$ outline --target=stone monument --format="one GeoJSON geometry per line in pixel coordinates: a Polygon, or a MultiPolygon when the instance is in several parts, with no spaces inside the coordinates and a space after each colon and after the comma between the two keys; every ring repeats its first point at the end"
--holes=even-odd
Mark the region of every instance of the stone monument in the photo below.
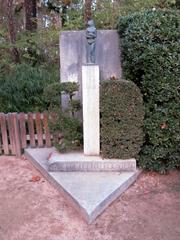
{"type": "MultiPolygon", "coordinates": [[[[60,64],[61,82],[78,82],[80,85],[80,90],[77,97],[81,99],[83,107],[84,153],[80,152],[58,153],[55,148],[25,149],[25,156],[37,167],[39,171],[43,173],[46,178],[57,187],[71,205],[75,207],[86,220],[89,224],[99,215],[103,212],[106,207],[110,204],[135,181],[139,173],[136,169],[136,159],[123,160],[117,159],[103,159],[100,155],[99,98],[99,81],[109,79],[112,75],[121,78],[121,70],[119,44],[119,38],[116,30],[102,30],[96,31],[93,21],[89,21],[87,31],[72,31],[62,32],[60,38],[60,64]]],[[[64,105],[67,99],[62,99],[64,105]]]]}
{"type": "Polygon", "coordinates": [[[88,20],[88,26],[86,32],[86,37],[87,41],[86,46],[86,58],[87,64],[82,66],[82,88],[83,110],[83,126],[84,148],[84,154],[90,156],[95,155],[99,155],[100,151],[100,129],[99,124],[100,126],[99,111],[99,77],[100,79],[99,72],[99,66],[95,65],[96,59],[96,42],[97,32],[93,20],[88,20]]]}
{"type": "MultiPolygon", "coordinates": [[[[60,33],[60,82],[77,82],[79,85],[79,91],[76,96],[82,103],[82,65],[87,65],[87,44],[86,30],[80,31],[64,31],[60,33]]],[[[121,58],[120,53],[119,36],[116,30],[96,30],[97,36],[95,45],[96,53],[95,60],[95,64],[99,65],[100,73],[99,71],[101,81],[106,80],[113,76],[120,78],[122,77],[121,58]]],[[[63,96],[62,103],[65,109],[68,104],[68,98],[65,96],[63,96]]],[[[80,113],[78,118],[82,119],[82,113],[80,113]]]]}

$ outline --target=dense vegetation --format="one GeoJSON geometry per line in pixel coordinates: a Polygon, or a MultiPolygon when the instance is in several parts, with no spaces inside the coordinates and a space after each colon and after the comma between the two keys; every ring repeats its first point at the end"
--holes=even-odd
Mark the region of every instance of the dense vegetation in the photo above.
{"type": "Polygon", "coordinates": [[[52,71],[49,71],[42,66],[34,67],[30,66],[25,63],[21,63],[23,64],[18,64],[13,67],[9,73],[0,78],[0,112],[23,112],[44,111],[47,107],[47,102],[43,95],[44,88],[51,83],[57,78],[57,74],[56,70],[52,71]]]}
{"type": "Polygon", "coordinates": [[[45,88],[44,95],[48,103],[49,121],[50,130],[54,137],[53,141],[53,145],[61,152],[69,150],[74,150],[81,149],[82,147],[83,136],[82,129],[82,124],[77,117],[77,113],[81,108],[80,100],[74,99],[74,96],[80,87],[74,82],[67,82],[65,83],[55,83],[50,85],[45,88]],[[67,96],[67,101],[68,101],[66,109],[62,109],[61,102],[63,95],[67,96]]]}
{"type": "Polygon", "coordinates": [[[141,167],[151,170],[156,170],[162,172],[176,167],[180,167],[180,82],[179,78],[180,74],[179,50],[180,29],[179,31],[180,13],[178,10],[174,11],[168,10],[164,11],[160,10],[155,11],[148,11],[141,13],[132,14],[132,15],[120,18],[118,28],[120,34],[122,50],[123,50],[123,67],[125,77],[133,81],[138,85],[142,92],[145,106],[145,118],[144,122],[145,142],[142,148],[140,155],[139,163],[141,167]]]}
{"type": "Polygon", "coordinates": [[[108,158],[126,159],[130,158],[137,157],[141,146],[143,142],[143,131],[142,131],[144,112],[143,101],[142,96],[139,89],[133,82],[122,80],[109,80],[101,83],[100,100],[101,126],[101,152],[103,157],[108,158]]]}

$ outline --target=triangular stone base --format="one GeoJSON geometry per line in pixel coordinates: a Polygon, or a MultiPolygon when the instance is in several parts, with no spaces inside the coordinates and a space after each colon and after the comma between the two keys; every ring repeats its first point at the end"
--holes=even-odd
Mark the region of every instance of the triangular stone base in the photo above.
{"type": "Polygon", "coordinates": [[[108,205],[109,205],[127,189],[136,179],[140,171],[124,172],[48,172],[48,157],[50,153],[55,150],[52,148],[40,148],[38,149],[26,149],[25,152],[26,157],[31,161],[42,174],[62,192],[64,196],[81,214],[86,220],[89,223],[96,219],[97,216],[101,214],[108,205]]]}

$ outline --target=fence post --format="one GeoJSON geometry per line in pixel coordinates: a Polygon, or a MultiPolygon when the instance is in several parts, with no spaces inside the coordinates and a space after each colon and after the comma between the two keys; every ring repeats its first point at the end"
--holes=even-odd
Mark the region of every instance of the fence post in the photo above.
{"type": "Polygon", "coordinates": [[[18,120],[17,113],[12,113],[12,121],[13,119],[12,123],[13,121],[14,135],[13,133],[15,148],[15,153],[17,157],[20,157],[21,155],[21,144],[20,133],[19,124],[18,120]]]}
{"type": "Polygon", "coordinates": [[[41,120],[41,113],[39,112],[38,111],[35,115],[36,130],[37,135],[37,139],[38,147],[43,147],[43,134],[41,120]]]}
{"type": "Polygon", "coordinates": [[[28,124],[30,139],[30,146],[32,147],[36,147],[35,138],[35,133],[34,124],[33,113],[29,113],[27,114],[28,118],[28,124]]]}
{"type": "Polygon", "coordinates": [[[6,119],[8,128],[9,138],[11,153],[11,154],[15,155],[13,154],[16,154],[15,143],[14,132],[13,121],[13,117],[12,113],[8,113],[7,115],[6,113],[6,119]]]}
{"type": "Polygon", "coordinates": [[[45,111],[43,114],[43,120],[45,135],[46,147],[51,147],[51,136],[48,124],[48,115],[45,111]]]}
{"type": "Polygon", "coordinates": [[[2,138],[2,147],[4,151],[4,154],[8,155],[9,153],[9,148],[8,137],[7,132],[6,121],[5,114],[1,113],[0,114],[0,123],[2,138]]]}
{"type": "Polygon", "coordinates": [[[26,124],[25,113],[19,113],[18,116],[19,123],[20,129],[21,144],[21,148],[24,149],[27,147],[27,143],[26,130],[26,124]]]}

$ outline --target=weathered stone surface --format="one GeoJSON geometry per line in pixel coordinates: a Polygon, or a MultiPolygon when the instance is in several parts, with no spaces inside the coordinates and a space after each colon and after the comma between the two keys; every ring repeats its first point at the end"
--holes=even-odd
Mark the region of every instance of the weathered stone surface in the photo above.
{"type": "MultiPolygon", "coordinates": [[[[82,65],[86,65],[86,38],[85,31],[65,31],[60,33],[60,76],[61,82],[73,81],[79,83],[80,87],[79,92],[76,97],[82,100],[82,65]]],[[[119,38],[116,30],[97,30],[96,49],[96,65],[99,65],[100,73],[100,79],[105,80],[109,78],[113,75],[121,79],[122,74],[121,63],[120,59],[119,38]]],[[[64,108],[67,104],[67,99],[64,95],[63,102],[64,108]]]]}
{"type": "Polygon", "coordinates": [[[48,158],[48,167],[49,171],[53,171],[76,172],[80,171],[81,172],[113,172],[132,171],[136,171],[136,160],[134,159],[121,160],[119,159],[103,159],[99,156],[86,156],[81,152],[75,152],[60,154],[55,152],[55,153],[50,154],[52,155],[48,158]]]}
{"type": "Polygon", "coordinates": [[[79,172],[49,172],[47,159],[50,153],[55,150],[51,148],[43,148],[38,149],[25,149],[25,155],[32,163],[64,196],[67,200],[69,204],[76,208],[80,215],[90,224],[99,215],[118,197],[135,181],[140,172],[138,171],[134,172],[114,173],[109,172],[109,173],[100,172],[96,173],[88,172],[89,173],[79,172]]]}
{"type": "Polygon", "coordinates": [[[99,155],[100,153],[100,123],[99,102],[99,66],[95,65],[89,65],[87,66],[82,66],[82,73],[83,105],[83,136],[84,142],[83,140],[84,154],[87,155],[99,155]]]}
{"type": "MultiPolygon", "coordinates": [[[[60,73],[62,82],[70,81],[81,82],[81,66],[86,64],[86,38],[85,31],[65,31],[60,33],[60,73]]],[[[104,80],[108,79],[112,75],[117,77],[121,77],[122,73],[120,57],[119,38],[118,34],[116,30],[97,30],[96,51],[96,65],[99,65],[100,70],[101,74],[101,79],[104,80]]]]}

